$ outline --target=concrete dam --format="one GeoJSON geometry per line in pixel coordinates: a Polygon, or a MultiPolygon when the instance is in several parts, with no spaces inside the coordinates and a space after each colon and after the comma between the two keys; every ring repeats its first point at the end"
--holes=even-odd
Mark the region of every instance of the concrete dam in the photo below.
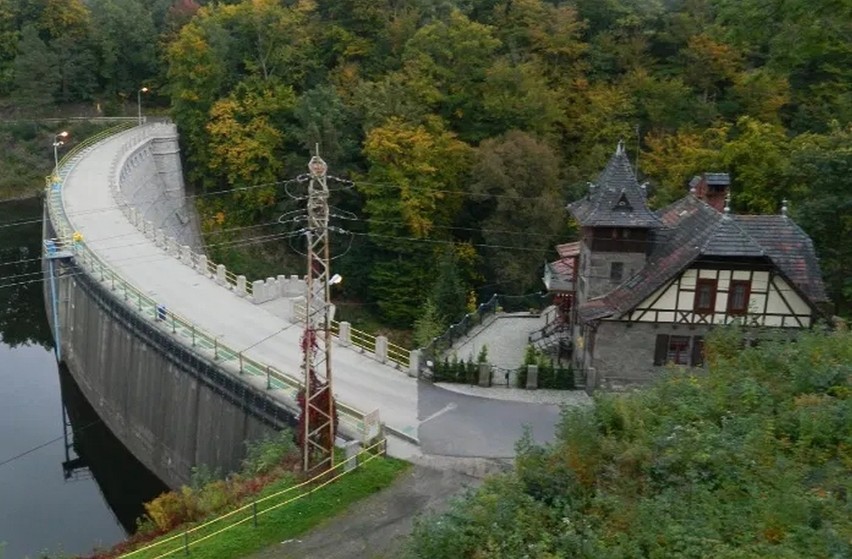
{"type": "MultiPolygon", "coordinates": [[[[245,442],[295,423],[301,357],[299,307],[305,287],[299,277],[283,275],[253,282],[207,260],[193,212],[185,198],[176,128],[169,124],[150,124],[91,138],[66,156],[46,192],[44,238],[44,293],[49,321],[56,340],[57,359],[64,363],[103,422],[143,464],[172,488],[189,482],[194,466],[206,465],[226,472],[237,469],[245,453],[245,442]]],[[[418,444],[417,382],[406,373],[409,355],[380,337],[359,346],[346,322],[335,324],[335,383],[342,436],[358,440],[373,435],[379,419],[394,438],[389,446],[418,444]]]]}

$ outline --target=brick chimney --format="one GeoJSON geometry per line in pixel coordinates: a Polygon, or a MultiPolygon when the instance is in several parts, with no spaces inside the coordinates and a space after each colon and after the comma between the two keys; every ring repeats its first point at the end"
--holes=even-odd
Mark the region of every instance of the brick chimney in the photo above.
{"type": "Polygon", "coordinates": [[[689,185],[690,192],[700,199],[707,203],[721,213],[725,207],[725,201],[730,189],[730,177],[728,173],[702,173],[701,176],[697,175],[690,180],[689,185]]]}

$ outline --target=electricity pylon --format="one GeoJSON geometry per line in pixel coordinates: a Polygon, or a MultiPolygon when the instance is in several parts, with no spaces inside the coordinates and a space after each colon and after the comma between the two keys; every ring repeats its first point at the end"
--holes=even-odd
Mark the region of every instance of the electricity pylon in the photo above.
{"type": "Polygon", "coordinates": [[[306,238],[307,242],[307,286],[304,333],[301,340],[303,356],[304,392],[299,396],[302,413],[299,437],[301,442],[304,473],[321,474],[333,466],[336,417],[332,386],[330,303],[329,248],[329,192],[327,184],[327,164],[316,154],[308,164],[310,181],[308,189],[306,238]]]}

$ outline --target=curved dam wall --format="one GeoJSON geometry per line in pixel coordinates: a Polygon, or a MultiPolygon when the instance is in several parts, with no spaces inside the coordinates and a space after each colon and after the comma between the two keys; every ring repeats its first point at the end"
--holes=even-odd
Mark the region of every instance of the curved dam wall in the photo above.
{"type": "Polygon", "coordinates": [[[137,210],[140,219],[150,223],[154,229],[162,230],[164,236],[175,239],[178,244],[197,248],[202,246],[197,214],[186,200],[178,140],[178,133],[175,125],[160,125],[157,135],[133,147],[115,161],[111,170],[114,181],[113,186],[121,202],[137,210]]]}
{"type": "MultiPolygon", "coordinates": [[[[295,424],[295,412],[274,399],[262,387],[228,371],[210,355],[174,337],[166,327],[147,316],[113,282],[105,281],[103,269],[99,275],[88,257],[72,246],[65,255],[44,259],[44,289],[48,316],[58,342],[60,360],[64,362],[85,396],[103,422],[144,465],[173,489],[190,482],[193,467],[204,465],[225,472],[237,470],[245,454],[245,442],[295,424]]],[[[127,155],[124,151],[115,170],[127,203],[140,202],[138,210],[186,244],[199,240],[191,218],[184,220],[179,213],[188,209],[184,202],[180,163],[175,140],[156,138],[127,155]]],[[[68,237],[68,225],[58,223],[68,218],[56,207],[56,185],[46,201],[44,238],[49,239],[68,237]]]]}

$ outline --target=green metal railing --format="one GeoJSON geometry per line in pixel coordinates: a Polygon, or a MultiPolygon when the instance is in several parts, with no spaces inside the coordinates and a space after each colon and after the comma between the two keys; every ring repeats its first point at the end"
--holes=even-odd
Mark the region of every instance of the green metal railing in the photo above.
{"type": "MultiPolygon", "coordinates": [[[[73,167],[84,150],[111,136],[128,128],[122,125],[103,132],[79,144],[64,157],[60,164],[60,176],[48,181],[46,196],[48,211],[57,236],[56,243],[69,248],[73,252],[76,261],[92,278],[97,279],[130,307],[200,353],[212,356],[215,361],[232,366],[238,374],[264,378],[268,390],[283,390],[294,402],[302,384],[300,379],[265,363],[250,358],[241,351],[231,347],[193,322],[172,311],[167,310],[137,287],[114,271],[89,248],[81,235],[75,233],[65,211],[62,199],[62,180],[73,167]]],[[[364,433],[364,413],[353,407],[337,402],[340,422],[360,435],[364,433]]]]}

